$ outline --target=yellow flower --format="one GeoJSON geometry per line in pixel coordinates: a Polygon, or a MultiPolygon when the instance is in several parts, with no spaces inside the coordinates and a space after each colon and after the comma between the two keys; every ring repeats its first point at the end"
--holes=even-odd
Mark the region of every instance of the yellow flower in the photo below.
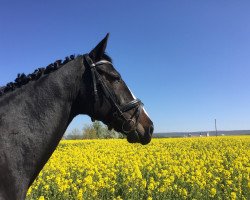
{"type": "Polygon", "coordinates": [[[32,190],[31,186],[28,190],[27,195],[30,195],[32,191],[32,190]]]}
{"type": "Polygon", "coordinates": [[[150,183],[148,187],[149,190],[154,190],[155,186],[154,187],[154,183],[150,183]]]}
{"type": "Polygon", "coordinates": [[[40,196],[38,200],[45,200],[44,196],[40,196]]]}
{"type": "Polygon", "coordinates": [[[45,190],[49,190],[50,186],[48,184],[44,186],[45,190]]]}
{"type": "Polygon", "coordinates": [[[186,189],[184,187],[182,190],[182,194],[185,198],[188,194],[188,193],[186,189]]]}
{"type": "Polygon", "coordinates": [[[159,190],[160,193],[162,193],[167,189],[164,187],[160,187],[159,190]]]}
{"type": "Polygon", "coordinates": [[[77,197],[78,200],[82,200],[83,196],[83,192],[81,188],[78,192],[77,197]]]}
{"type": "Polygon", "coordinates": [[[91,176],[89,174],[88,176],[84,178],[84,184],[87,185],[91,185],[93,181],[91,176]]]}
{"type": "Polygon", "coordinates": [[[216,194],[216,189],[214,188],[213,187],[210,191],[211,197],[214,197],[216,194]]]}
{"type": "Polygon", "coordinates": [[[235,200],[237,195],[236,194],[235,192],[231,192],[231,199],[234,200],[235,200]]]}

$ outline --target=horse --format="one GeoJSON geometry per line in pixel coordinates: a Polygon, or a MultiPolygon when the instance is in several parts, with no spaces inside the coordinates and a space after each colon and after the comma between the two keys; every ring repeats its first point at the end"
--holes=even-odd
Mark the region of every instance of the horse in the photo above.
{"type": "Polygon", "coordinates": [[[25,199],[27,191],[38,175],[56,148],[72,119],[79,114],[84,114],[90,116],[92,120],[100,120],[110,128],[126,135],[128,142],[135,143],[148,144],[151,140],[154,128],[153,123],[145,110],[141,101],[135,97],[116,70],[110,57],[105,52],[109,35],[108,33],[89,53],[76,56],[73,55],[66,57],[64,61],[58,60],[44,68],[39,68],[29,75],[19,74],[14,82],[9,83],[5,86],[0,88],[0,200],[21,200],[25,199]]]}

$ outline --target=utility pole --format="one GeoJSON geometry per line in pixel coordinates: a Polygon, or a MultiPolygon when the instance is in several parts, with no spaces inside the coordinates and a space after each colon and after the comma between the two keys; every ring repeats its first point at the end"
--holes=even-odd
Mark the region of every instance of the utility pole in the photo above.
{"type": "Polygon", "coordinates": [[[218,136],[217,127],[217,122],[215,118],[215,128],[216,136],[218,136]]]}

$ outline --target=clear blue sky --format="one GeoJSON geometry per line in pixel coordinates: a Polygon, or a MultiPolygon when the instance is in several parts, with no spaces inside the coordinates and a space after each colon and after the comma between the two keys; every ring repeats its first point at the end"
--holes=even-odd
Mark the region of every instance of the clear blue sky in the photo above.
{"type": "MultiPolygon", "coordinates": [[[[29,73],[38,67],[44,66],[67,55],[85,53],[89,51],[104,37],[107,32],[111,33],[107,51],[113,59],[116,67],[136,96],[142,99],[148,112],[154,123],[156,132],[171,131],[189,131],[214,130],[214,118],[218,120],[218,129],[222,130],[243,129],[250,129],[250,1],[215,0],[210,1],[181,1],[177,0],[167,1],[67,1],[12,1],[2,0],[0,8],[0,85],[4,85],[8,82],[14,80],[17,73],[22,72],[29,73]]],[[[89,117],[83,116],[76,118],[69,127],[69,131],[75,127],[81,129],[84,123],[90,123],[89,117]]]]}

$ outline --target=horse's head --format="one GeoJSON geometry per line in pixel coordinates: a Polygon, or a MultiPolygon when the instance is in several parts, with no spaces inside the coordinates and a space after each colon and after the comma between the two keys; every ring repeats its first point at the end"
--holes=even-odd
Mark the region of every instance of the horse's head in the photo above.
{"type": "Polygon", "coordinates": [[[84,55],[84,62],[88,76],[87,75],[88,82],[92,82],[89,88],[89,93],[92,99],[88,113],[91,117],[93,119],[99,120],[106,124],[111,129],[113,128],[117,131],[127,135],[127,140],[132,143],[139,142],[142,144],[146,144],[150,142],[154,128],[151,120],[143,107],[143,103],[133,95],[131,91],[121,77],[114,67],[110,58],[105,53],[108,38],[108,34],[89,54],[84,55]]]}

